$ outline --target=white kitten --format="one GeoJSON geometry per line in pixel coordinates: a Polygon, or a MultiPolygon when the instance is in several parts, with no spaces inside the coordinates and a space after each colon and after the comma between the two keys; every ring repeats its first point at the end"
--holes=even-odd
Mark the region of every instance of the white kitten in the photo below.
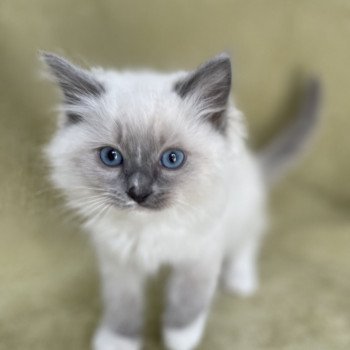
{"type": "Polygon", "coordinates": [[[315,124],[319,97],[319,87],[315,81],[310,85],[304,107],[292,127],[259,156],[252,155],[245,145],[245,128],[242,116],[230,99],[231,66],[229,57],[223,53],[193,71],[169,74],[141,71],[130,72],[108,71],[100,69],[84,70],[53,54],[46,53],[42,55],[63,94],[62,112],[57,133],[46,149],[46,155],[52,167],[52,180],[56,187],[64,191],[68,206],[78,211],[85,220],[85,228],[90,234],[98,255],[102,275],[104,314],[93,341],[93,348],[97,350],[141,349],[141,339],[144,279],[149,275],[156,272],[161,265],[170,265],[172,270],[166,291],[166,307],[163,320],[163,335],[167,348],[173,350],[192,350],[200,342],[210,305],[221,270],[226,288],[243,295],[250,295],[257,287],[256,260],[266,221],[265,208],[266,182],[280,174],[308,138],[315,124]]]}

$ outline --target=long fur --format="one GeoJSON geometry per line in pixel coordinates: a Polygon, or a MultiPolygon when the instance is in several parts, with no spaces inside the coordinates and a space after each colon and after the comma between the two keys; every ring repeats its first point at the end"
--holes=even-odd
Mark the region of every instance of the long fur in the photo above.
{"type": "Polygon", "coordinates": [[[199,342],[204,328],[203,315],[207,315],[221,269],[226,287],[240,294],[250,295],[257,287],[256,260],[266,224],[266,177],[279,172],[285,165],[284,154],[289,159],[296,154],[300,143],[304,143],[313,128],[318,102],[317,86],[312,86],[306,106],[302,111],[297,122],[286,135],[258,157],[250,152],[245,143],[246,130],[242,114],[229,98],[231,75],[230,61],[228,55],[220,55],[191,72],[178,72],[167,74],[148,71],[106,71],[97,67],[89,71],[83,70],[52,54],[44,54],[43,58],[50,68],[53,77],[63,91],[63,99],[58,130],[44,152],[52,168],[51,177],[53,184],[65,193],[68,206],[79,213],[85,220],[85,227],[95,245],[101,270],[105,311],[94,341],[96,350],[117,349],[107,342],[122,342],[127,350],[140,348],[140,322],[143,300],[140,292],[145,276],[156,272],[163,265],[170,265],[174,271],[168,285],[167,302],[163,326],[165,343],[170,350],[190,350],[199,342]],[[153,198],[147,199],[144,205],[139,205],[127,196],[126,187],[131,173],[144,174],[152,184],[153,198]],[[187,151],[186,162],[182,168],[172,172],[161,168],[157,160],[162,151],[176,147],[187,151]],[[123,168],[109,169],[102,165],[98,157],[98,148],[109,145],[117,146],[127,156],[123,168]]]}

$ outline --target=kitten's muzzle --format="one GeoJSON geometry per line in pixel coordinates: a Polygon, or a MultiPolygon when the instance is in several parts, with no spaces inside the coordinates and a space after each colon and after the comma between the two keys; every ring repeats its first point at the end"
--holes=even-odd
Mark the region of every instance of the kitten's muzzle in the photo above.
{"type": "Polygon", "coordinates": [[[126,192],[129,197],[137,203],[140,204],[146,201],[146,200],[153,192],[152,186],[153,180],[150,174],[140,171],[135,171],[129,175],[127,181],[127,185],[126,192]]]}

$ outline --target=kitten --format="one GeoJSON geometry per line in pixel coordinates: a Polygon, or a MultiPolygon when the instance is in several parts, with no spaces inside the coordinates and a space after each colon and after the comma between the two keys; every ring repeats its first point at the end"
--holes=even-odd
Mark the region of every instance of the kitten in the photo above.
{"type": "Polygon", "coordinates": [[[43,52],[42,57],[63,94],[58,130],[44,152],[51,165],[51,177],[54,185],[65,193],[68,206],[79,213],[85,220],[84,229],[89,232],[97,253],[101,272],[104,313],[93,340],[93,350],[134,350],[142,348],[141,336],[143,305],[143,285],[147,276],[156,272],[163,265],[169,265],[172,269],[166,290],[166,306],[163,319],[163,337],[167,348],[173,350],[192,350],[200,343],[210,305],[221,274],[227,289],[242,295],[250,295],[257,288],[256,261],[260,244],[266,225],[265,202],[268,182],[278,176],[289,164],[309,138],[317,120],[320,93],[318,83],[314,81],[309,87],[304,105],[293,125],[264,151],[258,155],[253,155],[246,146],[246,131],[242,115],[230,99],[231,79],[231,65],[229,55],[222,54],[205,63],[194,71],[165,74],[147,71],[114,71],[97,68],[85,70],[54,54],[43,52]]]}

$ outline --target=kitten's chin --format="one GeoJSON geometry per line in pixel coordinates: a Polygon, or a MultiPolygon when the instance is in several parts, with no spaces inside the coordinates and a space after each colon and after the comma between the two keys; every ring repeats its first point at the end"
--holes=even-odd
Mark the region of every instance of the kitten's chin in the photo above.
{"type": "Polygon", "coordinates": [[[163,203],[161,204],[157,204],[139,203],[141,204],[135,203],[135,204],[132,208],[131,206],[131,210],[143,212],[153,212],[157,211],[158,212],[169,208],[171,206],[168,204],[163,203]]]}

